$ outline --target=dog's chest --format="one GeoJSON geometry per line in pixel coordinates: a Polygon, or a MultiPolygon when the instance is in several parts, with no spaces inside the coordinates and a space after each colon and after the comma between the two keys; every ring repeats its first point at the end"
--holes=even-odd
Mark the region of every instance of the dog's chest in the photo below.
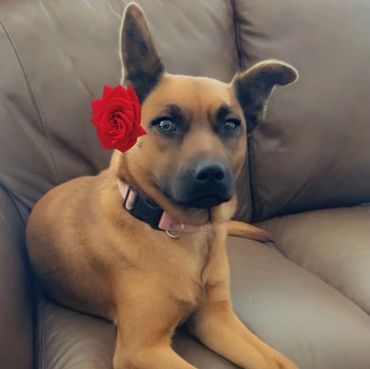
{"type": "Polygon", "coordinates": [[[194,310],[204,296],[206,283],[205,276],[205,271],[209,262],[211,250],[210,244],[206,238],[184,245],[178,245],[178,247],[182,249],[171,268],[169,275],[170,280],[168,286],[170,289],[172,297],[180,304],[181,304],[188,310],[194,310]]]}

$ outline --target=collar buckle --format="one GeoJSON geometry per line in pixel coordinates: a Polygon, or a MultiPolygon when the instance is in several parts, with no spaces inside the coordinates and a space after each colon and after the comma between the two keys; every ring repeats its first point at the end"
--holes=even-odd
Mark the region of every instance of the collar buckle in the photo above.
{"type": "Polygon", "coordinates": [[[153,229],[159,229],[158,226],[164,210],[155,203],[134,190],[130,185],[123,202],[124,207],[135,217],[149,224],[153,229]]]}

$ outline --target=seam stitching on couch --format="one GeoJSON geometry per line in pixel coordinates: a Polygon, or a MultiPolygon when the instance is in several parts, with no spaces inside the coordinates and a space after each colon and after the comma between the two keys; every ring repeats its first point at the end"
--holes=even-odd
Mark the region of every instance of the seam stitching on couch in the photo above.
{"type": "MultiPolygon", "coordinates": [[[[251,134],[248,134],[247,141],[247,165],[249,185],[250,199],[250,203],[248,207],[250,210],[250,217],[253,222],[255,219],[255,189],[253,172],[252,168],[254,168],[253,159],[252,161],[253,153],[251,149],[253,137],[251,134]]],[[[245,68],[242,56],[243,52],[241,44],[239,23],[237,15],[237,9],[236,0],[231,0],[231,4],[233,15],[233,19],[235,38],[238,60],[239,68],[241,69],[245,68]]]]}
{"type": "Polygon", "coordinates": [[[44,333],[44,321],[41,316],[41,309],[40,304],[41,304],[39,292],[36,292],[34,295],[35,302],[34,307],[33,319],[35,319],[34,326],[35,326],[34,333],[35,331],[34,342],[34,361],[35,369],[45,369],[45,358],[43,353],[45,352],[44,348],[45,344],[44,333]]]}
{"type": "MultiPolygon", "coordinates": [[[[18,205],[17,200],[18,198],[12,194],[12,193],[4,184],[0,182],[0,190],[3,190],[4,193],[6,197],[7,197],[14,207],[19,217],[22,221],[22,224],[25,228],[26,226],[26,219],[23,217],[18,205]]],[[[21,200],[18,201],[22,202],[21,200]]]]}
{"type": "Polygon", "coordinates": [[[252,221],[256,221],[256,193],[257,191],[255,183],[255,175],[254,177],[255,169],[255,164],[253,158],[253,152],[252,148],[253,144],[253,135],[252,133],[248,133],[247,144],[247,152],[248,158],[247,156],[248,166],[249,185],[250,187],[250,196],[251,206],[250,204],[251,212],[251,219],[252,221]]]}
{"type": "Polygon", "coordinates": [[[41,307],[39,306],[40,302],[38,300],[37,313],[38,337],[37,338],[39,344],[38,345],[38,350],[36,359],[37,361],[37,365],[40,369],[44,369],[45,367],[45,359],[43,354],[44,350],[43,348],[44,346],[44,324],[43,320],[41,316],[41,307]]]}
{"type": "Polygon", "coordinates": [[[7,38],[12,48],[23,74],[30,96],[40,122],[43,129],[45,133],[46,138],[46,142],[50,156],[51,161],[55,176],[55,179],[57,183],[61,181],[61,177],[59,173],[50,143],[50,135],[49,130],[46,123],[42,117],[40,106],[37,100],[31,84],[19,54],[11,37],[9,33],[2,22],[0,22],[1,27],[2,27],[7,38]]]}
{"type": "MultiPolygon", "coordinates": [[[[35,326],[33,319],[34,314],[35,310],[34,302],[32,298],[33,296],[33,292],[29,293],[29,291],[28,291],[31,301],[32,329],[31,327],[32,333],[32,355],[31,362],[32,368],[36,368],[37,367],[35,361],[35,347],[34,345],[36,341],[35,326]]],[[[6,228],[9,232],[12,232],[13,230],[9,224],[6,218],[3,213],[0,212],[0,223],[3,223],[6,228]]],[[[11,199],[8,200],[12,203],[13,207],[14,205],[11,199]]],[[[15,211],[18,212],[18,210],[15,206],[15,211]]],[[[31,287],[33,291],[33,287],[32,284],[30,287],[31,287]]],[[[19,255],[20,257],[22,260],[22,255],[19,255]]],[[[7,196],[7,193],[5,193],[5,196],[7,196]]],[[[24,268],[24,272],[26,273],[26,271],[24,268]]],[[[23,262],[21,259],[21,264],[23,262]]]]}
{"type": "Polygon", "coordinates": [[[242,59],[241,54],[242,56],[242,51],[240,39],[240,31],[238,23],[236,7],[236,0],[231,0],[232,17],[233,23],[233,27],[235,40],[238,63],[239,69],[242,69],[243,67],[242,59]]]}

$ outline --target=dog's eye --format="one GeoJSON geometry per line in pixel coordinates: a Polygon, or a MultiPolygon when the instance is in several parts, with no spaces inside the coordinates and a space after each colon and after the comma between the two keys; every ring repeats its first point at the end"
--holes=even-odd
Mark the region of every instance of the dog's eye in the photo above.
{"type": "Polygon", "coordinates": [[[166,134],[172,134],[176,132],[177,131],[177,127],[175,123],[170,119],[168,118],[164,118],[166,119],[162,119],[156,124],[160,131],[166,134]]]}
{"type": "Polygon", "coordinates": [[[221,134],[225,135],[229,135],[234,133],[240,126],[240,121],[236,119],[228,119],[220,126],[219,130],[221,134]]]}

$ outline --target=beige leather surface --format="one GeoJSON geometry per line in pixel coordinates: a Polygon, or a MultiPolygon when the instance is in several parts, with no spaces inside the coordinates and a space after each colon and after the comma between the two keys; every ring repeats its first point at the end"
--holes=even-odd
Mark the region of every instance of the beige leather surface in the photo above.
{"type": "Polygon", "coordinates": [[[1,39],[6,45],[6,59],[0,58],[3,76],[0,80],[0,94],[2,135],[0,135],[0,181],[29,207],[46,191],[55,185],[72,177],[94,172],[106,166],[110,154],[100,149],[93,127],[89,122],[91,97],[100,94],[103,83],[114,84],[119,81],[119,63],[116,43],[120,17],[108,2],[97,1],[93,7],[87,2],[68,1],[64,2],[45,2],[29,0],[0,3],[0,18],[6,33],[1,39]]]}
{"type": "MultiPolygon", "coordinates": [[[[242,319],[252,330],[269,343],[286,354],[298,363],[300,369],[367,369],[370,361],[370,317],[357,306],[333,288],[316,277],[282,256],[276,249],[251,241],[231,238],[228,245],[232,272],[232,293],[236,311],[242,319]]],[[[106,322],[64,309],[49,302],[42,302],[39,308],[40,319],[39,342],[41,343],[39,360],[41,369],[67,369],[98,368],[111,369],[111,359],[114,342],[114,327],[106,322]]],[[[228,369],[237,368],[210,351],[181,331],[174,340],[174,346],[177,352],[200,369],[228,369]]]]}
{"type": "Polygon", "coordinates": [[[299,266],[283,257],[276,249],[267,247],[258,243],[235,238],[231,238],[229,244],[229,254],[231,269],[231,278],[232,294],[236,311],[242,319],[255,332],[267,342],[297,362],[300,369],[367,369],[370,362],[370,316],[336,290],[299,266]]]}
{"type": "MultiPolygon", "coordinates": [[[[238,67],[238,58],[235,40],[232,5],[230,1],[218,0],[205,1],[191,0],[184,1],[180,0],[137,0],[136,2],[144,9],[150,28],[153,33],[156,44],[167,69],[171,73],[206,76],[222,80],[226,82],[231,81],[238,67]]],[[[130,0],[123,0],[124,5],[128,4],[130,0]]]]}
{"type": "Polygon", "coordinates": [[[260,219],[283,213],[289,213],[308,209],[356,204],[370,200],[370,126],[369,122],[370,70],[370,48],[369,39],[370,3],[366,0],[309,0],[292,1],[288,0],[236,0],[237,17],[239,22],[240,48],[243,64],[248,65],[262,59],[271,57],[280,58],[292,63],[300,71],[300,81],[291,87],[276,89],[272,96],[266,120],[253,134],[252,153],[253,190],[255,203],[255,218],[260,219]]]}
{"type": "Polygon", "coordinates": [[[276,218],[263,222],[262,226],[269,231],[276,243],[276,247],[286,256],[293,261],[311,271],[328,283],[338,289],[368,313],[370,313],[370,206],[358,206],[351,208],[344,208],[314,211],[276,218]]]}
{"type": "Polygon", "coordinates": [[[38,303],[37,310],[38,325],[36,350],[37,360],[37,368],[44,369],[111,369],[114,349],[115,337],[115,329],[113,325],[100,319],[66,309],[49,301],[45,298],[41,298],[38,303]]]}

